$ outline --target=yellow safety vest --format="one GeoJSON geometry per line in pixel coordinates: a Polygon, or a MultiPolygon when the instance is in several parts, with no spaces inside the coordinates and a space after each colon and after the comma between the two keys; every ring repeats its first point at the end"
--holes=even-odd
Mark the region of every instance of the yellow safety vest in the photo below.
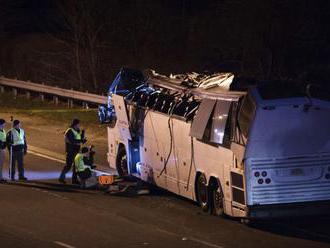
{"type": "Polygon", "coordinates": [[[84,171],[87,167],[88,169],[88,166],[85,166],[83,158],[84,158],[83,154],[79,153],[75,156],[74,162],[76,171],[76,172],[80,172],[84,171]]]}
{"type": "Polygon", "coordinates": [[[2,142],[6,142],[6,131],[4,130],[0,130],[0,141],[2,142]]]}
{"type": "Polygon", "coordinates": [[[14,128],[13,128],[9,131],[11,131],[13,146],[20,145],[24,145],[25,143],[24,138],[25,134],[23,129],[18,129],[21,131],[19,132],[14,128]]]}
{"type": "MultiPolygon", "coordinates": [[[[68,128],[65,133],[65,138],[67,133],[67,132],[71,130],[72,131],[74,135],[74,139],[77,140],[81,140],[81,133],[76,131],[74,128],[68,128]]],[[[65,139],[66,143],[70,143],[70,142],[67,138],[65,139]]]]}

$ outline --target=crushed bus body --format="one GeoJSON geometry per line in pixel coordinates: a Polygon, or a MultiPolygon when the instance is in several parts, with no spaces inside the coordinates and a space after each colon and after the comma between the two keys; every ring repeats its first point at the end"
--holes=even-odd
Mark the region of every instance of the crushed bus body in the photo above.
{"type": "Polygon", "coordinates": [[[110,87],[108,106],[106,112],[110,113],[101,121],[108,124],[108,160],[110,167],[117,169],[119,174],[132,176],[198,202],[203,209],[215,215],[226,215],[243,218],[262,218],[325,213],[330,204],[330,97],[322,90],[310,85],[280,91],[269,84],[247,87],[248,83],[235,78],[232,73],[172,75],[168,77],[151,72],[146,79],[141,72],[129,69],[122,69],[110,87]]]}

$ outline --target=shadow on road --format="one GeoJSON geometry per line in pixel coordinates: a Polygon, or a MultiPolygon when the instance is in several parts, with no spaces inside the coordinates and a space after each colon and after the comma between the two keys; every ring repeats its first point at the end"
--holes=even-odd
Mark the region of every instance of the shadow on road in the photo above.
{"type": "Polygon", "coordinates": [[[326,243],[330,243],[330,216],[317,216],[309,217],[306,216],[298,218],[299,217],[292,218],[280,219],[276,219],[264,221],[257,221],[248,225],[252,228],[284,236],[293,237],[301,239],[311,240],[326,243]]]}
{"type": "Polygon", "coordinates": [[[77,193],[81,193],[81,190],[79,186],[78,185],[66,184],[61,184],[53,182],[32,181],[20,182],[22,181],[20,181],[11,181],[2,185],[10,186],[14,186],[25,187],[42,189],[51,191],[62,192],[77,193]]]}

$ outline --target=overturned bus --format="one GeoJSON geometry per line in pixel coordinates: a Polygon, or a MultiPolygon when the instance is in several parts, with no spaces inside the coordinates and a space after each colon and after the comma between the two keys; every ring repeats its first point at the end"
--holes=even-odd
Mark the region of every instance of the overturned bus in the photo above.
{"type": "Polygon", "coordinates": [[[128,175],[136,177],[182,196],[198,202],[202,209],[216,215],[226,215],[243,218],[262,218],[308,214],[319,214],[328,211],[330,196],[330,97],[324,90],[312,85],[279,82],[271,84],[263,83],[247,88],[247,82],[242,82],[230,73],[221,73],[209,75],[192,73],[183,75],[165,76],[152,72],[146,77],[139,71],[128,69],[122,69],[110,87],[108,106],[101,111],[102,122],[108,124],[108,160],[110,167],[117,169],[118,173],[123,176],[128,175]]]}

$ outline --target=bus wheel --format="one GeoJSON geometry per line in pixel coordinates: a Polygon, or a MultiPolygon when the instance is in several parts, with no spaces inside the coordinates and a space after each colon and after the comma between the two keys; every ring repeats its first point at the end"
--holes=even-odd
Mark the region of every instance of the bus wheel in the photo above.
{"type": "Polygon", "coordinates": [[[200,174],[197,178],[196,185],[197,200],[203,211],[207,212],[209,207],[208,200],[209,202],[209,198],[208,191],[207,182],[206,178],[204,174],[200,174]]]}
{"type": "Polygon", "coordinates": [[[120,146],[118,150],[118,152],[116,162],[116,166],[119,176],[122,177],[128,176],[128,168],[127,157],[126,150],[124,146],[120,146]]]}
{"type": "Polygon", "coordinates": [[[224,196],[221,187],[218,182],[214,182],[214,183],[210,185],[210,201],[211,213],[216,216],[223,216],[224,214],[224,196]]]}

